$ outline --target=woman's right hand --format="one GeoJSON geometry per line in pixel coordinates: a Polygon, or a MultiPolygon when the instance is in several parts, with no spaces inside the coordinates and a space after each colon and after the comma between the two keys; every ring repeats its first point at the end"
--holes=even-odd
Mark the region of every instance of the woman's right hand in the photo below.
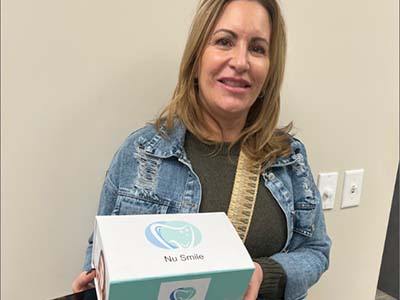
{"type": "Polygon", "coordinates": [[[72,289],[74,293],[77,293],[94,287],[92,283],[96,275],[96,273],[94,269],[93,269],[89,272],[83,272],[73,281],[72,285],[72,289]]]}

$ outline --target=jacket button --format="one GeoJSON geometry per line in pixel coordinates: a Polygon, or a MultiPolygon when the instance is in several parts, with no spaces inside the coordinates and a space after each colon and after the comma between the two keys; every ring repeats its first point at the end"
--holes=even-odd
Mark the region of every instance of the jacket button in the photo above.
{"type": "Polygon", "coordinates": [[[273,173],[269,173],[267,176],[268,179],[270,180],[274,180],[275,179],[275,175],[273,173]]]}

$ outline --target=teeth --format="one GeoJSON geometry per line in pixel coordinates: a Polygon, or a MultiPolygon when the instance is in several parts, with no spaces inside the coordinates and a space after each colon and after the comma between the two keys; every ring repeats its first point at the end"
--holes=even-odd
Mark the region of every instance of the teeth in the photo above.
{"type": "Polygon", "coordinates": [[[230,86],[235,87],[246,87],[246,84],[244,83],[234,81],[226,80],[222,80],[223,83],[230,86]]]}

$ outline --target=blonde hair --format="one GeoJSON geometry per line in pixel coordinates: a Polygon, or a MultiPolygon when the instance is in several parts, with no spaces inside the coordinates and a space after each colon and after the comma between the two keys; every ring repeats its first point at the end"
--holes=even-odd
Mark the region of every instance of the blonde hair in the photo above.
{"type": "MultiPolygon", "coordinates": [[[[240,141],[242,149],[249,158],[266,166],[273,164],[278,157],[290,155],[291,151],[289,133],[292,128],[292,122],[283,128],[277,129],[280,107],[280,92],[284,74],[286,54],[286,37],[284,21],[277,0],[255,0],[263,6],[269,14],[272,30],[269,53],[270,65],[267,77],[259,96],[250,109],[247,118],[245,126],[237,140],[232,142],[231,147],[235,142],[240,141]]],[[[172,130],[174,126],[174,120],[178,117],[188,130],[203,142],[208,142],[205,138],[211,127],[205,122],[203,113],[205,108],[200,100],[196,76],[202,54],[214,27],[226,4],[233,0],[202,0],[199,5],[191,27],[181,63],[177,85],[171,99],[154,123],[159,131],[162,125],[168,130],[172,130]]]]}

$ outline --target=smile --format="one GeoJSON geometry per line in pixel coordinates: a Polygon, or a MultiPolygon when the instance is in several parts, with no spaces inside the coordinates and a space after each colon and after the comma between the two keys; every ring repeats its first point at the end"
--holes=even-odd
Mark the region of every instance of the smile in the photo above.
{"type": "Polygon", "coordinates": [[[219,80],[217,80],[218,85],[224,89],[231,92],[236,93],[243,93],[247,92],[250,88],[251,86],[247,81],[241,80],[221,79],[219,80]]]}

